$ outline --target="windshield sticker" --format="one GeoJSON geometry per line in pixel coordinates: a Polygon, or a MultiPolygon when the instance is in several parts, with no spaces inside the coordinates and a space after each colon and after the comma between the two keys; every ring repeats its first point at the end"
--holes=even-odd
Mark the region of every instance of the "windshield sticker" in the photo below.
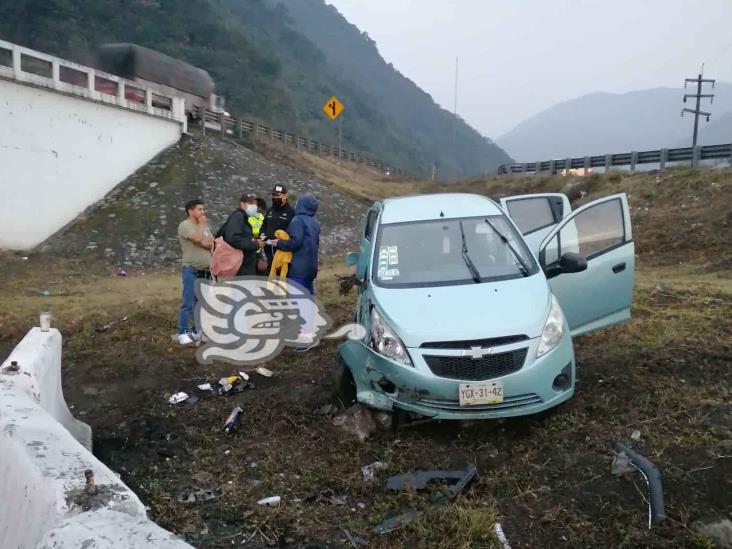
{"type": "Polygon", "coordinates": [[[398,265],[398,247],[396,246],[389,246],[388,249],[388,263],[390,266],[393,265],[398,265]]]}
{"type": "Polygon", "coordinates": [[[383,280],[391,280],[395,277],[398,277],[400,273],[398,269],[379,269],[378,273],[378,277],[383,280]]]}
{"type": "Polygon", "coordinates": [[[379,253],[379,267],[378,269],[379,273],[388,268],[389,251],[389,247],[385,246],[381,246],[379,253]]]}

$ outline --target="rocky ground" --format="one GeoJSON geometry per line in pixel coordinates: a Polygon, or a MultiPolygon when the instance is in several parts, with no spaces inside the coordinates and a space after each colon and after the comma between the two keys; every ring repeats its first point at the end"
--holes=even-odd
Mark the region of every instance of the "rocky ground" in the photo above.
{"type": "Polygon", "coordinates": [[[310,192],[320,199],[318,217],[322,225],[321,248],[326,255],[338,252],[357,241],[355,231],[361,220],[362,205],[354,198],[293,167],[272,161],[261,155],[232,141],[193,133],[162,153],[119,185],[101,201],[87,209],[80,217],[39,247],[41,252],[70,257],[83,255],[101,258],[111,264],[126,266],[160,266],[174,264],[181,256],[176,234],[177,226],[185,217],[183,204],[192,198],[202,198],[205,202],[210,225],[215,230],[225,221],[228,214],[237,206],[242,192],[254,192],[270,202],[270,191],[275,184],[284,184],[290,192],[293,206],[299,194],[310,192]]]}

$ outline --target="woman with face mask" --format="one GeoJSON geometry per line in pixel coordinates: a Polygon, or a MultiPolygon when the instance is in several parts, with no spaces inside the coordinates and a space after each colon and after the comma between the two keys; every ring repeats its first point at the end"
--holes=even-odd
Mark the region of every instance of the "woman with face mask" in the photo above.
{"type": "MultiPolygon", "coordinates": [[[[255,237],[253,226],[249,221],[250,216],[258,220],[257,216],[261,216],[258,211],[257,196],[253,194],[246,194],[241,196],[240,207],[231,214],[224,225],[217,232],[216,237],[222,236],[228,245],[243,251],[243,260],[237,276],[256,276],[257,253],[263,244],[255,237]]],[[[258,226],[261,227],[261,221],[258,226]]]]}

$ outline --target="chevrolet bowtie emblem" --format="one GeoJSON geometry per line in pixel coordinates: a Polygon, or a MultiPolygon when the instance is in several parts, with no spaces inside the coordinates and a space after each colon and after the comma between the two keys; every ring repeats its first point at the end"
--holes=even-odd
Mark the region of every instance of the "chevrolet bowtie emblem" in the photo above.
{"type": "Polygon", "coordinates": [[[479,359],[484,357],[484,356],[492,354],[492,348],[488,347],[485,348],[476,346],[470,348],[470,350],[463,350],[461,356],[465,357],[469,357],[473,359],[479,359]]]}

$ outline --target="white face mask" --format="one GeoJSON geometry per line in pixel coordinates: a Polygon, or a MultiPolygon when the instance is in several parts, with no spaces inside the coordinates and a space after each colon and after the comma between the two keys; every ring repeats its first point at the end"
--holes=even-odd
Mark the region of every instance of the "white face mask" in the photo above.
{"type": "Polygon", "coordinates": [[[256,216],[258,212],[258,208],[257,205],[253,204],[247,204],[246,207],[245,212],[246,212],[248,216],[256,216]]]}

